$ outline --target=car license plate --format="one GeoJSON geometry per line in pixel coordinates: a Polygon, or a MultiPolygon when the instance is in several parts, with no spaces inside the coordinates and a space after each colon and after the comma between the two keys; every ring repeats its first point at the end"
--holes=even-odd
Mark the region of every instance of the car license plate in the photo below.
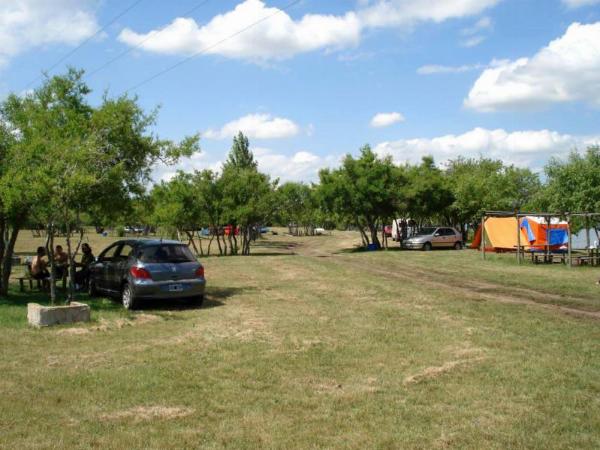
{"type": "Polygon", "coordinates": [[[171,292],[182,292],[183,290],[183,285],[181,284],[170,284],[168,289],[170,293],[171,292]]]}

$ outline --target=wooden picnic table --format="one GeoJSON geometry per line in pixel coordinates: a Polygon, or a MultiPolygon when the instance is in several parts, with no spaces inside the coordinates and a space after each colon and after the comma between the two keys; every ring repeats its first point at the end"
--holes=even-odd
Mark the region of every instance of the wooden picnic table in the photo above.
{"type": "Polygon", "coordinates": [[[513,246],[518,249],[522,255],[530,254],[532,263],[537,264],[543,263],[546,264],[551,264],[555,262],[559,262],[565,264],[567,261],[567,250],[551,250],[551,245],[546,244],[533,247],[530,245],[513,246]]]}
{"type": "Polygon", "coordinates": [[[576,262],[576,265],[581,265],[600,266],[600,249],[589,249],[587,254],[573,254],[571,257],[571,262],[576,262]]]}

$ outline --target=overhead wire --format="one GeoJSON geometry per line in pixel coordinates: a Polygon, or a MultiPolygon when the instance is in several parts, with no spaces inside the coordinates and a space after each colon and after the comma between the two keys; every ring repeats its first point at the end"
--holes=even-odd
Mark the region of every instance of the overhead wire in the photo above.
{"type": "Polygon", "coordinates": [[[212,44],[207,46],[195,53],[175,63],[147,78],[129,88],[124,91],[125,95],[137,89],[167,73],[199,56],[240,35],[275,16],[288,10],[303,0],[293,0],[280,9],[246,26],[232,34],[212,44]]]}
{"type": "MultiPolygon", "coordinates": [[[[93,39],[98,36],[105,30],[130,11],[144,0],[136,0],[117,15],[93,34],[87,38],[69,52],[60,58],[60,59],[47,69],[46,68],[45,73],[49,73],[58,66],[62,63],[68,59],[85,45],[93,39]]],[[[43,76],[42,74],[35,79],[28,83],[25,89],[28,89],[32,85],[41,79],[43,76]]]]}
{"type": "MultiPolygon", "coordinates": [[[[133,51],[141,47],[145,43],[154,38],[158,34],[148,34],[144,39],[139,42],[134,46],[128,48],[120,53],[114,57],[110,59],[98,67],[92,70],[84,75],[85,78],[90,78],[110,65],[133,51]]],[[[181,16],[189,16],[195,12],[200,8],[210,2],[212,0],[204,0],[197,4],[189,10],[181,14],[181,16]]]]}

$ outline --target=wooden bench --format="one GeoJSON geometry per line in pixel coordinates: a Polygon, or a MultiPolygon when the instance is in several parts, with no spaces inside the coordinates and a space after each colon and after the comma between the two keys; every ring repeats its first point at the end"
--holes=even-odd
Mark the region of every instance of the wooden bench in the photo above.
{"type": "Polygon", "coordinates": [[[597,262],[597,258],[594,256],[572,256],[571,259],[574,264],[579,266],[586,265],[593,265],[597,262]]]}
{"type": "Polygon", "coordinates": [[[30,290],[33,291],[33,284],[35,280],[38,290],[42,290],[43,287],[42,280],[36,279],[33,276],[31,272],[31,264],[27,263],[26,266],[25,275],[17,278],[19,282],[20,292],[25,292],[25,283],[28,282],[30,290]]]}
{"type": "MultiPolygon", "coordinates": [[[[38,279],[34,278],[31,272],[31,265],[26,263],[26,271],[24,276],[19,277],[15,278],[19,281],[19,286],[20,292],[25,292],[25,283],[28,283],[30,291],[33,291],[34,286],[32,285],[36,282],[37,289],[41,291],[44,290],[49,290],[50,278],[42,279],[38,279]]],[[[65,271],[65,275],[59,279],[55,279],[55,285],[62,281],[62,290],[66,290],[67,282],[67,271],[65,271]]]]}

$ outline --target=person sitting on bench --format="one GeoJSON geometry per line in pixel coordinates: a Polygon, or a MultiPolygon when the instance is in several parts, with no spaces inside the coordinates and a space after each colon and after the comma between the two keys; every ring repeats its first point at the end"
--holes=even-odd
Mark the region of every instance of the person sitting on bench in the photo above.
{"type": "Polygon", "coordinates": [[[61,245],[57,245],[55,249],[54,256],[55,275],[56,279],[61,279],[65,277],[68,267],[68,255],[63,249],[61,245]]]}
{"type": "Polygon", "coordinates": [[[41,246],[37,248],[36,256],[32,259],[31,266],[31,275],[33,279],[40,280],[48,279],[50,275],[47,268],[48,264],[44,258],[46,254],[45,248],[41,246]]]}

